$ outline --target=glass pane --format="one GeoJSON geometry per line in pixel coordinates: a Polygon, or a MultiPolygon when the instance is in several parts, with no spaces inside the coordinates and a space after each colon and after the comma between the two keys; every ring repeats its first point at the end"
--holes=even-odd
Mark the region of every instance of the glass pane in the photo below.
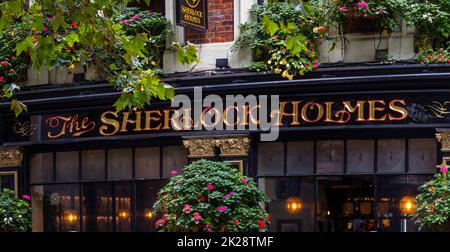
{"type": "Polygon", "coordinates": [[[379,219],[378,227],[379,231],[390,232],[398,232],[402,231],[402,221],[406,226],[406,231],[418,231],[418,230],[413,221],[403,215],[400,210],[400,200],[405,196],[410,196],[414,197],[418,192],[416,188],[428,180],[433,179],[431,175],[422,176],[416,175],[409,175],[405,176],[380,176],[378,179],[378,190],[379,200],[377,203],[377,215],[379,219]]]}
{"type": "Polygon", "coordinates": [[[79,231],[80,224],[79,187],[78,185],[50,185],[46,186],[32,186],[32,217],[33,221],[32,226],[32,231],[43,232],[72,232],[79,231]]]}
{"type": "Polygon", "coordinates": [[[280,143],[258,143],[258,175],[284,175],[284,143],[280,143]]]}
{"type": "Polygon", "coordinates": [[[131,222],[132,218],[131,201],[131,186],[128,184],[119,184],[114,186],[115,203],[116,221],[116,232],[132,232],[131,222]]]}
{"type": "Polygon", "coordinates": [[[131,179],[132,175],[132,149],[112,149],[108,151],[108,175],[109,179],[131,179]]]}
{"type": "Polygon", "coordinates": [[[313,174],[314,144],[313,142],[287,142],[287,175],[296,175],[313,174]]]}
{"type": "Polygon", "coordinates": [[[15,175],[13,174],[2,174],[0,171],[0,192],[4,189],[9,189],[15,191],[15,175]]]}
{"type": "Polygon", "coordinates": [[[112,186],[107,184],[87,184],[83,186],[83,224],[84,231],[93,232],[111,232],[113,219],[112,218],[112,186]]]}
{"type": "Polygon", "coordinates": [[[188,163],[187,153],[187,149],[183,146],[169,146],[163,148],[163,178],[169,178],[171,175],[171,171],[173,170],[177,170],[178,174],[182,173],[183,169],[188,163]]]}
{"type": "Polygon", "coordinates": [[[347,173],[353,174],[372,173],[374,172],[374,145],[375,145],[373,140],[347,140],[347,173]]]}
{"type": "Polygon", "coordinates": [[[76,151],[73,151],[69,152],[57,152],[56,155],[56,181],[74,181],[79,180],[79,153],[76,151]]]}
{"type": "Polygon", "coordinates": [[[155,147],[153,148],[137,148],[135,151],[135,156],[136,178],[156,179],[160,178],[160,147],[155,147]]]}
{"type": "Polygon", "coordinates": [[[259,185],[261,189],[265,191],[266,195],[271,199],[268,209],[271,222],[269,229],[269,231],[284,232],[310,232],[314,231],[314,210],[315,206],[314,189],[314,182],[313,178],[307,177],[301,178],[264,178],[259,180],[259,185]]]}
{"type": "Polygon", "coordinates": [[[105,151],[103,150],[89,150],[87,151],[82,151],[82,180],[101,180],[105,179],[105,151]]]}
{"type": "Polygon", "coordinates": [[[377,170],[378,173],[403,173],[405,170],[405,139],[388,139],[386,140],[378,140],[378,147],[377,170]]]}
{"type": "Polygon", "coordinates": [[[408,156],[409,162],[409,173],[434,173],[436,169],[436,164],[437,152],[436,148],[437,148],[435,139],[409,139],[409,149],[408,147],[409,152],[408,156]]]}
{"type": "Polygon", "coordinates": [[[318,231],[323,232],[366,232],[375,230],[375,216],[373,210],[374,190],[372,177],[318,177],[318,210],[317,214],[318,224],[318,231]]]}
{"type": "Polygon", "coordinates": [[[38,153],[36,154],[32,154],[31,157],[31,179],[32,183],[47,182],[52,182],[53,180],[53,153],[38,153]]]}
{"type": "Polygon", "coordinates": [[[344,141],[317,141],[317,174],[343,174],[344,152],[344,141]]]}
{"type": "Polygon", "coordinates": [[[160,217],[155,216],[153,209],[153,205],[157,199],[157,194],[160,189],[165,185],[166,181],[162,180],[155,180],[151,181],[139,182],[136,185],[136,210],[137,224],[136,222],[138,232],[152,232],[156,231],[155,224],[160,217]]]}

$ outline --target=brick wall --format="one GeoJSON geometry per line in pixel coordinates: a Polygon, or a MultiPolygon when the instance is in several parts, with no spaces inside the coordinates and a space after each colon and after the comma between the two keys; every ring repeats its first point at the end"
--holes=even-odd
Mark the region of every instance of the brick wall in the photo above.
{"type": "Polygon", "coordinates": [[[205,33],[194,30],[193,29],[185,28],[185,40],[195,44],[215,43],[224,42],[229,42],[234,40],[234,19],[233,0],[208,0],[208,32],[205,33]]]}

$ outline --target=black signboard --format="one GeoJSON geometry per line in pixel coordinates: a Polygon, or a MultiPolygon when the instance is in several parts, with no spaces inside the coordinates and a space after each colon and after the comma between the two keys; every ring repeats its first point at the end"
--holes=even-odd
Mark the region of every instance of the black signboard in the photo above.
{"type": "MultiPolygon", "coordinates": [[[[391,93],[336,97],[330,96],[285,97],[280,100],[279,108],[273,108],[271,113],[272,123],[276,123],[282,131],[286,129],[301,131],[307,129],[334,129],[340,126],[350,126],[358,128],[384,127],[402,127],[406,128],[425,127],[440,128],[450,126],[450,101],[447,93],[437,92],[416,92],[408,94],[391,93]]],[[[155,134],[171,134],[178,131],[183,134],[194,131],[194,126],[210,127],[209,123],[203,120],[204,116],[212,111],[210,107],[202,108],[200,120],[190,116],[185,121],[190,123],[184,124],[179,120],[172,121],[172,116],[176,111],[180,112],[182,109],[156,106],[139,111],[124,111],[116,113],[112,110],[88,110],[27,116],[19,118],[4,119],[2,127],[0,131],[4,142],[34,142],[51,141],[63,139],[96,138],[114,137],[124,135],[155,134]]],[[[230,105],[223,108],[223,110],[215,109],[217,121],[217,125],[248,125],[249,120],[258,121],[254,116],[253,110],[257,111],[258,107],[230,105]],[[247,111],[239,122],[230,120],[228,114],[234,111],[247,111]]],[[[238,133],[230,129],[230,133],[238,133]]]]}
{"type": "Polygon", "coordinates": [[[208,11],[207,0],[177,0],[176,2],[177,6],[176,10],[177,25],[190,28],[201,31],[207,31],[208,23],[208,11]]]}

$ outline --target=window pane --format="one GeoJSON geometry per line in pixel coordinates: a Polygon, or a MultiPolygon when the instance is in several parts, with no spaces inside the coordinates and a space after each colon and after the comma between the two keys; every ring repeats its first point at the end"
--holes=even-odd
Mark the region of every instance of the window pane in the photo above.
{"type": "Polygon", "coordinates": [[[56,181],[74,181],[79,179],[79,153],[76,151],[73,151],[69,152],[57,152],[56,155],[56,181]]]}
{"type": "Polygon", "coordinates": [[[132,149],[112,149],[108,151],[108,175],[109,179],[131,179],[132,175],[132,149]]]}
{"type": "Polygon", "coordinates": [[[166,181],[162,180],[153,180],[151,181],[144,181],[136,183],[136,212],[137,224],[136,222],[138,232],[152,232],[156,231],[155,224],[158,217],[154,215],[153,205],[157,199],[157,194],[160,189],[165,185],[166,181]]]}
{"type": "Polygon", "coordinates": [[[90,150],[86,151],[82,151],[82,179],[85,180],[101,180],[105,179],[105,151],[103,150],[90,150]]]}
{"type": "Polygon", "coordinates": [[[163,148],[163,178],[169,178],[171,175],[171,171],[173,170],[177,170],[178,174],[182,173],[183,169],[188,163],[187,153],[187,149],[183,146],[169,146],[163,148]]]}
{"type": "Polygon", "coordinates": [[[116,216],[116,232],[132,232],[131,225],[132,216],[131,205],[131,184],[119,184],[114,186],[115,203],[116,209],[115,208],[116,216]]]}
{"type": "Polygon", "coordinates": [[[0,171],[0,194],[3,189],[9,189],[15,191],[15,175],[13,174],[2,174],[0,171]]]}
{"type": "Polygon", "coordinates": [[[275,143],[258,143],[258,175],[284,175],[284,143],[277,142],[275,143]]]}
{"type": "Polygon", "coordinates": [[[374,172],[374,140],[347,140],[347,173],[353,174],[372,173],[374,172]]]}
{"type": "Polygon", "coordinates": [[[271,221],[269,231],[284,232],[310,232],[314,231],[315,200],[314,197],[314,182],[313,178],[307,177],[301,178],[264,178],[259,180],[260,188],[265,191],[266,195],[271,199],[268,209],[271,221]]]}
{"type": "Polygon", "coordinates": [[[84,231],[93,232],[112,232],[112,221],[113,223],[112,214],[112,186],[108,184],[84,184],[83,187],[83,223],[84,231]]]}
{"type": "Polygon", "coordinates": [[[153,148],[137,148],[135,151],[135,156],[136,178],[156,179],[160,178],[160,147],[155,147],[153,148]]]}
{"type": "Polygon", "coordinates": [[[385,140],[378,140],[378,151],[377,172],[380,173],[403,173],[405,170],[405,139],[389,139],[385,140]]]}
{"type": "Polygon", "coordinates": [[[52,182],[53,180],[53,153],[39,153],[37,154],[32,154],[31,157],[31,179],[32,183],[47,182],[52,182]]]}
{"type": "Polygon", "coordinates": [[[375,215],[373,211],[374,188],[372,177],[339,177],[318,177],[318,209],[317,213],[318,225],[318,231],[323,232],[362,232],[373,231],[376,229],[375,222],[375,215]]]}
{"type": "Polygon", "coordinates": [[[313,168],[314,142],[287,142],[287,175],[296,175],[313,174],[313,168]]]}
{"type": "Polygon", "coordinates": [[[344,141],[317,141],[317,174],[343,174],[344,150],[344,141]]]}
{"type": "MultiPolygon", "coordinates": [[[[378,195],[379,200],[377,203],[377,215],[379,219],[379,230],[387,232],[400,232],[402,219],[405,219],[400,210],[400,200],[405,196],[410,196],[414,197],[418,192],[417,187],[427,181],[432,179],[432,175],[426,176],[406,175],[408,176],[380,176],[378,179],[378,195]]],[[[416,231],[418,230],[413,221],[408,218],[406,221],[407,231],[416,231]]]]}
{"type": "Polygon", "coordinates": [[[435,139],[409,139],[409,152],[408,156],[409,162],[409,173],[435,173],[436,160],[437,156],[436,149],[437,148],[435,139]]]}
{"type": "Polygon", "coordinates": [[[32,209],[33,207],[32,216],[33,221],[32,224],[32,230],[36,232],[68,232],[79,231],[80,224],[79,191],[79,185],[49,185],[47,186],[32,186],[32,209]]]}

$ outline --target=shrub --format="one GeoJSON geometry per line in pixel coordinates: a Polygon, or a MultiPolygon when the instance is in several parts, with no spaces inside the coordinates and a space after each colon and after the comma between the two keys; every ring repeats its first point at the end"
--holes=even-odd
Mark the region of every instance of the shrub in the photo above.
{"type": "Polygon", "coordinates": [[[164,231],[171,231],[184,232],[197,231],[216,232],[220,231],[233,232],[243,231],[248,232],[267,231],[268,215],[260,204],[269,201],[252,179],[240,174],[240,172],[224,163],[204,160],[199,160],[185,167],[182,175],[174,175],[165,187],[160,190],[157,201],[154,206],[156,212],[160,218],[155,224],[164,231]]]}
{"type": "Polygon", "coordinates": [[[0,194],[0,230],[12,232],[23,232],[28,231],[31,227],[31,209],[29,201],[30,199],[28,195],[23,196],[24,200],[17,197],[14,191],[8,189],[4,189],[0,194]]]}

